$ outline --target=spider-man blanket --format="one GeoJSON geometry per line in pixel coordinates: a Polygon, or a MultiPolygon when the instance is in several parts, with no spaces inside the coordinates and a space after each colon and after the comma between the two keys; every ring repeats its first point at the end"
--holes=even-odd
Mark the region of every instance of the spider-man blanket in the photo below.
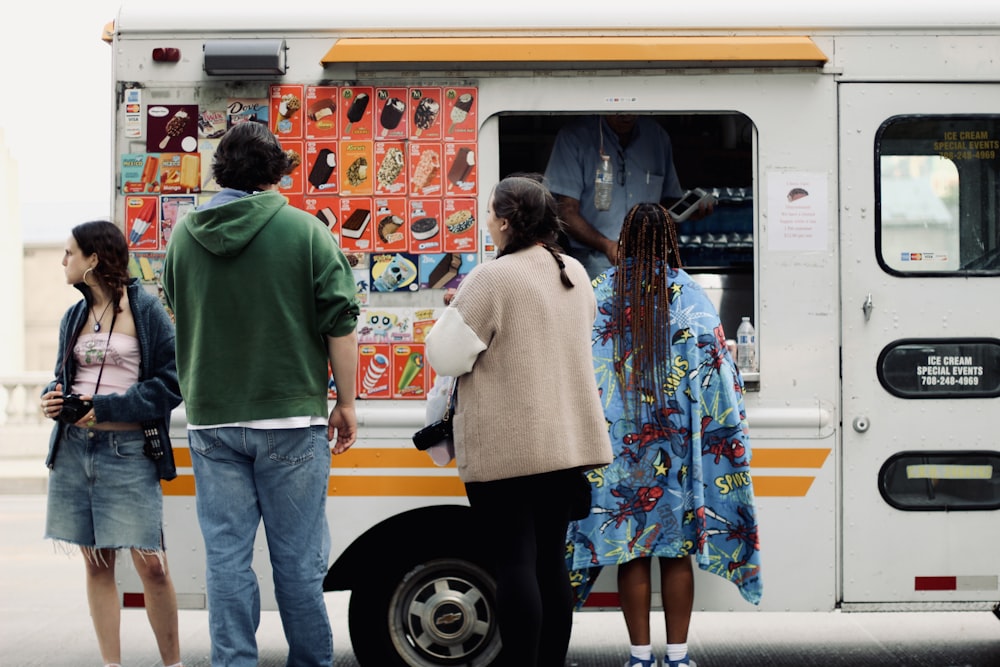
{"type": "MultiPolygon", "coordinates": [[[[615,366],[612,309],[615,268],[594,281],[599,312],[594,329],[594,364],[615,455],[611,465],[588,472],[592,487],[592,508],[589,518],[569,524],[567,557],[579,605],[584,601],[601,566],[618,564],[642,557],[677,557],[694,554],[699,567],[735,583],[746,600],[757,605],[762,595],[757,520],[750,467],[751,451],[743,399],[743,382],[725,345],[725,338],[717,312],[701,288],[682,270],[670,269],[670,371],[663,387],[662,413],[655,420],[650,412],[639,424],[625,419],[615,366]]],[[[628,348],[623,359],[627,379],[632,364],[628,348]]]]}

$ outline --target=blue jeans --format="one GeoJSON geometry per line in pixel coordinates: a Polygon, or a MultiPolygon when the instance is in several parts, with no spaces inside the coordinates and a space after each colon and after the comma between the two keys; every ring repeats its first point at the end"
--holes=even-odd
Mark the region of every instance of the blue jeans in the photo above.
{"type": "Polygon", "coordinates": [[[331,666],[333,661],[332,634],[321,586],[329,565],[330,537],[325,511],[331,455],[325,427],[314,426],[305,428],[269,430],[234,427],[188,431],[196,488],[197,513],[207,553],[207,587],[213,667],[257,667],[258,657],[255,634],[260,621],[260,593],[252,564],[254,540],[262,518],[271,561],[277,603],[289,649],[287,666],[331,666]]]}

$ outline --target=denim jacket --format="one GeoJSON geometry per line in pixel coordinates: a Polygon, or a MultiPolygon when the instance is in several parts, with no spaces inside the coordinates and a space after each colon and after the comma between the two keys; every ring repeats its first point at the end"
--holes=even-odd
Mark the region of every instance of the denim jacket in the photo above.
{"type": "MultiPolygon", "coordinates": [[[[159,300],[133,279],[127,286],[130,307],[135,324],[140,350],[139,380],[122,394],[94,395],[94,411],[97,421],[138,422],[155,421],[161,433],[168,434],[171,411],[182,402],[176,369],[173,324],[159,300]]],[[[89,307],[86,298],[68,309],[60,324],[59,351],[53,380],[43,389],[43,393],[54,390],[57,383],[61,383],[64,394],[70,392],[77,368],[76,358],[71,354],[66,355],[66,346],[86,323],[89,307]]],[[[160,478],[168,481],[177,476],[168,437],[164,439],[166,446],[164,456],[156,461],[160,478]]],[[[46,465],[53,469],[57,452],[66,424],[57,421],[51,433],[46,465]]]]}

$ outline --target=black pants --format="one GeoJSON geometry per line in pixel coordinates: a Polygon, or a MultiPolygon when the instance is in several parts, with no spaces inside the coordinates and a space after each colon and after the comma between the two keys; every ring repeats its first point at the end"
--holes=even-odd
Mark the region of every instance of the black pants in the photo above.
{"type": "Polygon", "coordinates": [[[466,484],[467,495],[481,533],[483,547],[491,556],[491,566],[497,581],[497,614],[503,649],[498,665],[505,667],[563,667],[571,635],[573,599],[565,558],[566,537],[574,491],[578,486],[580,473],[569,469],[537,475],[466,484]]]}

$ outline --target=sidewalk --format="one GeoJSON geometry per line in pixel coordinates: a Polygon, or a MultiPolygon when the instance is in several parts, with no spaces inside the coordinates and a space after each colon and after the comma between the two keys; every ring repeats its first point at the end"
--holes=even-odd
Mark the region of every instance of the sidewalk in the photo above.
{"type": "Polygon", "coordinates": [[[44,454],[39,458],[8,458],[0,461],[0,495],[45,494],[47,489],[48,471],[44,464],[44,454]]]}
{"type": "Polygon", "coordinates": [[[49,437],[52,427],[51,421],[29,424],[5,424],[0,427],[0,495],[45,494],[47,489],[48,471],[44,464],[47,454],[49,437]]]}

